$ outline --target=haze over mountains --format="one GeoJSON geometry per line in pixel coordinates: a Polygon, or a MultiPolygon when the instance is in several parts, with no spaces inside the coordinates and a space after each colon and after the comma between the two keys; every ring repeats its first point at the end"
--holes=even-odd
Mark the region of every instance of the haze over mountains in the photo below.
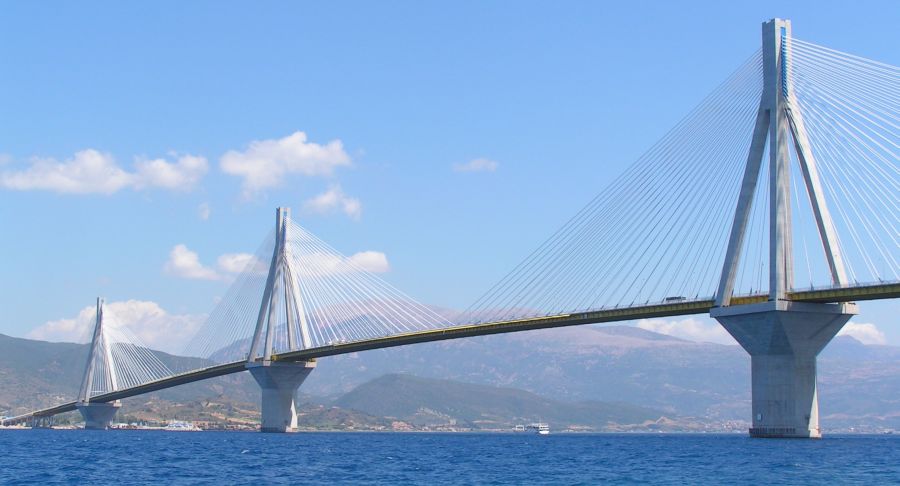
{"type": "MultiPolygon", "coordinates": [[[[589,400],[626,402],[663,411],[670,416],[689,416],[708,421],[748,420],[750,413],[750,358],[739,346],[692,342],[628,326],[579,326],[433,343],[333,357],[321,362],[318,369],[304,385],[304,391],[318,395],[337,396],[368,380],[393,372],[401,372],[423,377],[455,380],[470,383],[519,388],[543,396],[572,402],[589,400]]],[[[883,424],[891,429],[900,426],[900,347],[879,345],[864,345],[850,336],[839,336],[822,353],[819,360],[819,384],[820,412],[827,425],[849,427],[859,424],[883,424]]]]}
{"type": "MultiPolygon", "coordinates": [[[[629,326],[582,326],[439,342],[324,358],[300,390],[308,415],[300,421],[316,427],[324,420],[338,428],[346,422],[389,425],[399,420],[414,426],[461,425],[471,428],[499,428],[510,424],[542,419],[586,430],[623,430],[622,424],[649,424],[664,417],[694,431],[701,424],[716,425],[749,420],[750,392],[749,357],[737,346],[692,342],[629,326]]],[[[819,399],[824,429],[900,429],[900,347],[863,344],[848,336],[840,336],[828,346],[819,359],[819,399]]],[[[85,345],[41,342],[0,336],[0,413],[72,400],[77,391],[86,351],[85,345]]],[[[182,417],[214,406],[251,420],[258,403],[258,390],[249,375],[241,373],[131,399],[145,408],[151,400],[178,405],[182,417]]],[[[163,360],[180,369],[186,359],[162,354],[163,360]]]]}
{"type": "MultiPolygon", "coordinates": [[[[74,400],[81,384],[88,351],[88,344],[55,343],[11,337],[0,334],[0,414],[19,413],[74,400]]],[[[158,396],[170,401],[181,401],[207,397],[214,397],[226,391],[229,396],[238,401],[257,401],[258,391],[249,376],[240,375],[227,376],[160,391],[158,396]]],[[[206,366],[213,363],[202,359],[179,357],[157,351],[157,357],[171,369],[188,369],[206,366]]]]}

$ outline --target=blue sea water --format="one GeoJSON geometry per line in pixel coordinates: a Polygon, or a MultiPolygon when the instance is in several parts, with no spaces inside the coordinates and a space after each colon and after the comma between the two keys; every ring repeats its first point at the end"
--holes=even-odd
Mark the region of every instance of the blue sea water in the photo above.
{"type": "Polygon", "coordinates": [[[372,433],[304,433],[277,435],[231,432],[88,431],[75,430],[0,430],[0,481],[4,484],[241,484],[257,483],[296,484],[350,483],[355,484],[585,484],[602,483],[707,484],[900,484],[900,436],[832,436],[819,440],[787,440],[751,439],[742,435],[584,435],[372,433]]]}

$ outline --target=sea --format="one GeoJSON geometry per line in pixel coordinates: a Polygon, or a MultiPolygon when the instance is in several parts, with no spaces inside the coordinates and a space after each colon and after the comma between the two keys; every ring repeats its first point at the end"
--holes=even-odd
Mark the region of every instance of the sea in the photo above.
{"type": "Polygon", "coordinates": [[[820,440],[751,439],[743,434],[721,435],[691,434],[553,434],[409,433],[314,433],[268,434],[244,432],[176,432],[131,430],[103,431],[43,430],[0,430],[0,484],[161,484],[165,485],[224,484],[584,484],[900,484],[900,436],[828,436],[820,440]]]}

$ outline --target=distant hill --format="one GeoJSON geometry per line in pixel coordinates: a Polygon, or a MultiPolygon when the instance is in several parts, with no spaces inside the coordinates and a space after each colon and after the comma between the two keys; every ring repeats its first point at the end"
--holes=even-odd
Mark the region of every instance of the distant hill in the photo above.
{"type": "MultiPolygon", "coordinates": [[[[748,420],[750,415],[750,357],[738,346],[691,342],[628,326],[578,326],[432,343],[332,357],[320,360],[318,368],[304,384],[303,390],[310,394],[338,397],[367,381],[392,373],[406,373],[426,378],[447,379],[476,384],[517,388],[565,402],[595,401],[633,403],[672,415],[693,416],[708,421],[748,420]]],[[[900,347],[864,345],[849,336],[839,336],[823,351],[819,361],[819,385],[820,411],[824,424],[832,428],[869,424],[900,429],[900,347]]]]}
{"type": "MultiPolygon", "coordinates": [[[[625,423],[657,415],[718,425],[750,419],[750,359],[739,347],[687,341],[629,326],[581,326],[431,343],[323,358],[301,389],[307,427],[318,428],[332,422],[340,427],[381,427],[386,416],[417,424],[436,423],[449,417],[471,425],[499,424],[518,419],[598,426],[608,420],[625,423]]],[[[836,338],[819,357],[820,412],[825,429],[880,427],[900,429],[900,347],[864,345],[847,335],[836,338]]],[[[87,345],[42,342],[0,335],[0,413],[18,413],[75,399],[87,353],[87,345]]],[[[202,416],[214,420],[233,417],[246,421],[255,420],[259,404],[259,389],[248,373],[239,373],[126,400],[123,414],[188,418],[202,416]]],[[[159,358],[173,369],[204,366],[211,362],[159,353],[159,358]]],[[[228,353],[246,344],[238,342],[228,353]]]]}
{"type": "Polygon", "coordinates": [[[613,401],[633,403],[670,413],[721,418],[745,418],[744,403],[749,407],[749,358],[739,347],[692,342],[632,327],[621,326],[605,327],[580,326],[456,340],[370,351],[321,359],[316,371],[304,385],[304,390],[312,394],[337,397],[364,382],[391,373],[406,373],[429,378],[448,379],[477,384],[517,388],[564,401],[613,401]]]}
{"type": "MultiPolygon", "coordinates": [[[[85,344],[55,343],[12,337],[0,334],[0,413],[16,414],[75,400],[81,383],[89,346],[85,344]]],[[[248,374],[236,374],[164,390],[144,397],[136,397],[125,401],[125,412],[130,408],[135,408],[149,400],[156,399],[172,402],[182,402],[204,398],[225,398],[227,402],[257,403],[259,395],[258,387],[248,374]]],[[[207,366],[212,363],[206,360],[174,356],[166,353],[156,352],[157,357],[172,370],[184,370],[207,366]]]]}
{"type": "Polygon", "coordinates": [[[397,419],[418,426],[430,426],[452,423],[461,427],[479,429],[508,429],[517,424],[526,424],[541,421],[550,422],[557,428],[603,429],[611,424],[638,424],[657,421],[665,414],[661,411],[624,403],[590,402],[570,403],[554,400],[518,389],[469,384],[455,381],[431,379],[401,374],[389,374],[360,385],[334,402],[340,408],[360,411],[370,415],[397,419]]]}
{"type": "Polygon", "coordinates": [[[55,343],[15,338],[0,334],[0,410],[24,411],[26,409],[73,400],[80,384],[87,354],[87,346],[67,343],[55,343]]]}

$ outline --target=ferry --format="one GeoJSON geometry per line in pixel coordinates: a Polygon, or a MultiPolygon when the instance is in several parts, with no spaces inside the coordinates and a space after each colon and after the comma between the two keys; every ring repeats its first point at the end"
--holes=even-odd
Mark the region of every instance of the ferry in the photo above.
{"type": "Polygon", "coordinates": [[[545,423],[534,423],[527,426],[527,429],[535,431],[538,435],[548,435],[550,432],[549,425],[545,423]]]}
{"type": "Polygon", "coordinates": [[[202,431],[202,429],[198,427],[194,424],[190,422],[176,421],[172,421],[165,426],[162,430],[169,431],[202,431]]]}
{"type": "Polygon", "coordinates": [[[149,425],[141,423],[115,423],[110,425],[110,429],[127,430],[167,431],[173,431],[178,432],[187,431],[191,432],[204,430],[192,423],[193,422],[179,421],[171,421],[164,425],[149,425]]]}

